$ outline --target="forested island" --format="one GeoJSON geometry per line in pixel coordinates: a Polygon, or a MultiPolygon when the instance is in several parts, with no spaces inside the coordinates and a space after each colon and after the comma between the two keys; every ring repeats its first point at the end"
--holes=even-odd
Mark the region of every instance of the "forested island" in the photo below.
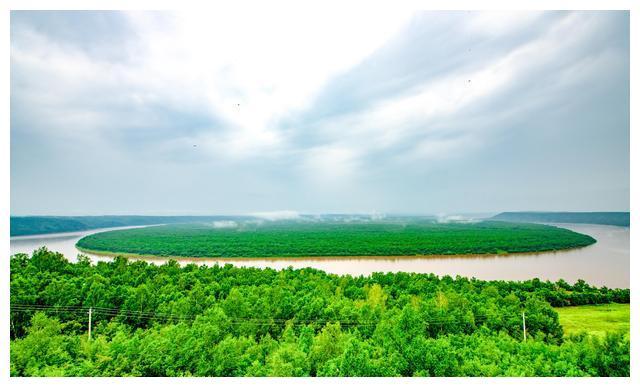
{"type": "Polygon", "coordinates": [[[441,223],[431,220],[405,220],[362,221],[346,222],[319,221],[227,222],[170,225],[103,232],[86,236],[78,241],[77,247],[88,252],[169,257],[286,257],[395,256],[522,253],[557,250],[586,246],[596,242],[592,237],[554,226],[489,221],[469,223],[441,223]]]}
{"type": "Polygon", "coordinates": [[[550,223],[572,223],[595,224],[609,225],[629,227],[630,223],[630,212],[504,212],[490,218],[494,220],[502,220],[512,222],[527,222],[550,223]]]}
{"type": "Polygon", "coordinates": [[[382,273],[359,277],[332,275],[314,269],[284,270],[240,268],[230,265],[209,267],[192,264],[180,267],[174,260],[160,266],[121,257],[94,265],[84,256],[76,264],[43,248],[31,255],[17,254],[11,258],[10,298],[11,316],[10,373],[14,376],[318,376],[629,376],[629,332],[610,332],[602,337],[582,333],[566,336],[553,307],[630,302],[629,289],[596,288],[581,281],[571,284],[561,281],[491,281],[426,274],[382,273]],[[526,317],[526,339],[522,323],[526,317]],[[89,340],[89,317],[92,330],[89,340]]]}

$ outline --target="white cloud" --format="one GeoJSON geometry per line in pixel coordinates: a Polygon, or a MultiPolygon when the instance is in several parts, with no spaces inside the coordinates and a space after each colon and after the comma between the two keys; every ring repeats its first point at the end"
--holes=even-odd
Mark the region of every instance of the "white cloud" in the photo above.
{"type": "MultiPolygon", "coordinates": [[[[556,162],[585,125],[579,118],[603,108],[599,127],[615,130],[616,136],[602,135],[595,126],[590,131],[594,144],[581,134],[582,149],[604,148],[603,142],[611,142],[598,165],[608,165],[626,154],[612,149],[625,140],[625,81],[628,77],[628,48],[623,45],[628,26],[620,13],[561,12],[479,13],[473,12],[411,15],[403,11],[298,9],[286,14],[267,9],[257,13],[239,9],[223,13],[178,13],[128,12],[121,14],[126,23],[99,31],[75,20],[86,17],[76,13],[47,27],[48,15],[30,21],[30,14],[12,15],[11,69],[12,149],[12,200],[39,204],[31,182],[71,179],[92,182],[79,187],[70,183],[58,188],[64,200],[81,191],[86,203],[119,203],[108,188],[125,184],[143,207],[165,208],[165,201],[174,200],[195,212],[212,212],[215,205],[242,214],[247,209],[289,208],[324,211],[346,208],[391,210],[423,205],[425,196],[447,183],[463,187],[464,183],[432,178],[432,171],[455,168],[455,159],[461,160],[457,176],[468,181],[479,175],[466,170],[507,171],[500,154],[518,148],[523,156],[532,137],[541,143],[554,136],[556,162]],[[567,112],[561,120],[533,124],[560,110],[567,112]],[[623,112],[605,106],[614,94],[623,112]],[[43,162],[29,161],[29,152],[36,152],[43,162]],[[501,152],[485,153],[501,144],[501,152]],[[543,129],[558,127],[552,135],[543,129]],[[167,199],[167,182],[173,182],[167,199]],[[68,27],[71,31],[51,33],[68,27]]],[[[536,177],[538,160],[519,166],[536,177]]],[[[624,163],[616,162],[616,170],[625,175],[624,163]]],[[[580,176],[581,167],[565,176],[580,176]]],[[[619,181],[608,186],[626,186],[619,181]]]]}
{"type": "Polygon", "coordinates": [[[437,222],[440,223],[475,223],[480,221],[477,219],[464,216],[460,215],[456,215],[438,214],[437,217],[437,222]]]}
{"type": "Polygon", "coordinates": [[[358,22],[356,29],[353,24],[354,14],[307,10],[292,16],[287,13],[247,13],[243,9],[224,13],[206,14],[195,12],[183,12],[172,15],[162,15],[133,12],[128,15],[146,50],[139,62],[139,75],[149,82],[148,86],[154,90],[170,90],[172,104],[174,99],[188,101],[204,96],[204,102],[210,106],[210,111],[222,118],[230,130],[224,135],[208,136],[216,145],[211,152],[224,153],[233,158],[252,157],[262,152],[279,152],[284,145],[284,140],[273,124],[281,116],[308,106],[317,90],[331,77],[356,64],[391,36],[407,18],[407,12],[394,12],[357,14],[358,22]]]}
{"type": "Polygon", "coordinates": [[[256,212],[249,214],[252,216],[271,221],[286,220],[299,219],[300,215],[297,211],[285,210],[280,211],[256,212]]]}
{"type": "Polygon", "coordinates": [[[212,223],[212,227],[215,228],[236,228],[238,227],[238,223],[234,221],[226,220],[223,220],[219,221],[215,221],[212,223]]]}
{"type": "MultiPolygon", "coordinates": [[[[322,133],[327,144],[312,148],[307,154],[305,164],[312,176],[328,181],[332,177],[336,180],[367,172],[371,165],[359,163],[359,158],[409,143],[395,158],[404,163],[419,161],[434,161],[462,155],[482,148],[482,143],[491,141],[507,116],[509,112],[518,111],[536,103],[536,98],[524,102],[507,101],[496,110],[482,112],[492,117],[487,120],[468,114],[471,110],[506,91],[518,86],[525,79],[528,83],[535,75],[555,77],[558,81],[534,83],[536,87],[546,86],[545,96],[551,95],[567,86],[567,82],[583,82],[593,76],[593,72],[585,71],[581,62],[572,62],[565,67],[557,68],[557,59],[592,38],[597,31],[597,20],[586,23],[584,15],[569,14],[559,20],[547,31],[541,32],[536,39],[525,41],[495,60],[469,69],[451,68],[436,79],[415,86],[411,93],[383,98],[366,110],[350,112],[325,119],[312,128],[314,132],[322,133]],[[468,115],[467,123],[452,125],[468,115]],[[543,74],[546,67],[551,74],[543,74]],[[358,170],[361,164],[364,170],[358,170]]],[[[504,34],[530,24],[540,17],[540,13],[514,12],[472,13],[468,27],[472,31],[492,36],[504,34]]]]}
{"type": "Polygon", "coordinates": [[[475,13],[470,17],[466,26],[467,33],[476,35],[479,34],[491,37],[502,36],[522,29],[529,26],[537,19],[545,14],[539,11],[485,11],[475,13]]]}

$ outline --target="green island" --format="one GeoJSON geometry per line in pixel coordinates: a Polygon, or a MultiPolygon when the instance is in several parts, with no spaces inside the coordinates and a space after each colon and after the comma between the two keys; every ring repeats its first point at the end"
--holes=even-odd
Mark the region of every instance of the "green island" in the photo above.
{"type": "Polygon", "coordinates": [[[31,255],[17,254],[10,259],[10,374],[16,376],[445,376],[630,376],[630,335],[615,331],[599,335],[564,335],[562,307],[629,304],[630,289],[597,288],[580,280],[573,284],[562,281],[484,281],[470,278],[407,273],[378,273],[358,277],[334,275],[310,268],[278,270],[190,264],[180,267],[174,259],[160,266],[121,257],[92,264],[89,258],[80,256],[78,263],[69,263],[63,255],[42,248],[31,255]],[[523,313],[526,319],[526,341],[522,324],[523,313]],[[92,328],[89,340],[89,316],[92,328]]]}
{"type": "Polygon", "coordinates": [[[178,224],[102,232],[87,236],[78,241],[77,247],[87,252],[168,257],[305,257],[459,255],[524,253],[567,249],[586,246],[596,242],[592,237],[554,226],[496,221],[486,221],[471,223],[441,223],[431,220],[365,221],[346,222],[318,221],[223,222],[178,224]]]}

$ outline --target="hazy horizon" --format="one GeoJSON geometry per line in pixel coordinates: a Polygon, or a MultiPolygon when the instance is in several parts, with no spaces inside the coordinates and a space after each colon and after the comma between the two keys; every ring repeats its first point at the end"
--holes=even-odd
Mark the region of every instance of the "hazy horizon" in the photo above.
{"type": "Polygon", "coordinates": [[[65,216],[126,215],[161,216],[233,215],[287,211],[304,214],[485,214],[509,211],[629,211],[630,189],[629,144],[629,11],[467,12],[372,12],[353,14],[311,10],[290,16],[284,14],[86,11],[11,11],[11,216],[65,216]]]}
{"type": "Polygon", "coordinates": [[[524,211],[471,212],[454,212],[422,213],[411,213],[405,212],[396,213],[392,212],[388,213],[372,212],[308,212],[286,211],[269,211],[258,213],[208,213],[194,214],[172,213],[152,213],[144,214],[130,213],[76,214],[72,215],[56,214],[11,214],[10,217],[98,217],[121,216],[169,217],[173,216],[178,217],[214,217],[218,216],[235,217],[261,217],[265,218],[270,217],[282,219],[294,219],[298,217],[311,216],[369,216],[374,217],[378,216],[387,217],[401,216],[413,217],[424,217],[461,216],[490,217],[504,212],[527,213],[630,213],[630,211],[524,211]]]}

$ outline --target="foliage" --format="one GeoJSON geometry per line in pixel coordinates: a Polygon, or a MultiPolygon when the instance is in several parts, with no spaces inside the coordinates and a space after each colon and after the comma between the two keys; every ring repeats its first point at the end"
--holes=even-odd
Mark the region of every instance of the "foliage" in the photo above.
{"type": "Polygon", "coordinates": [[[594,288],[581,281],[573,285],[535,280],[520,282],[490,281],[424,274],[392,273],[356,277],[332,275],[315,269],[283,270],[240,268],[229,265],[208,267],[191,264],[181,267],[174,261],[158,266],[141,261],[131,262],[122,257],[92,265],[86,258],[71,264],[62,255],[41,249],[29,257],[21,253],[11,258],[11,374],[15,376],[37,375],[114,376],[130,375],[159,376],[305,376],[453,376],[536,375],[540,376],[629,375],[629,338],[623,335],[610,334],[602,338],[582,334],[565,339],[557,315],[550,303],[583,303],[608,301],[629,302],[629,289],[594,288]],[[86,306],[94,309],[92,341],[88,341],[86,331],[86,306]],[[521,311],[527,316],[528,341],[522,342],[521,311]]]}
{"type": "Polygon", "coordinates": [[[112,231],[90,235],[78,240],[77,247],[87,250],[162,256],[215,257],[288,257],[321,256],[402,256],[468,254],[494,254],[556,250],[589,245],[595,242],[592,237],[557,227],[533,224],[515,224],[503,222],[456,223],[441,223],[416,219],[412,221],[393,222],[388,220],[364,222],[296,221],[284,221],[260,223],[245,222],[234,227],[215,227],[205,224],[185,224],[112,231]]]}

